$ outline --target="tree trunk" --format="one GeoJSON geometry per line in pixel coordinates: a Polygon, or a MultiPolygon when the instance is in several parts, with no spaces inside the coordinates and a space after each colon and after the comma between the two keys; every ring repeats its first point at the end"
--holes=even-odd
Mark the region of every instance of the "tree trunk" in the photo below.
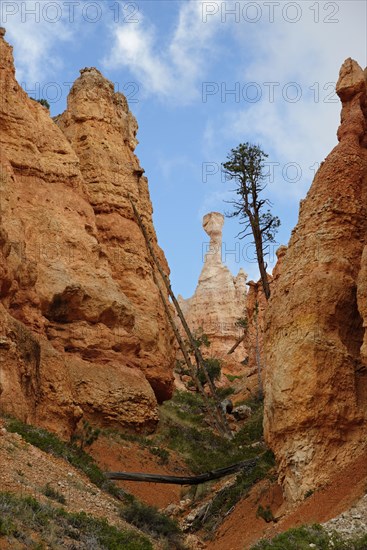
{"type": "Polygon", "coordinates": [[[196,370],[192,363],[184,342],[177,328],[169,308],[169,304],[168,304],[155,274],[154,265],[151,265],[152,269],[153,279],[159,291],[166,314],[176,338],[188,368],[189,368],[190,374],[195,384],[197,389],[201,394],[208,413],[214,423],[214,426],[221,432],[221,426],[217,418],[215,408],[214,411],[205,392],[205,390],[196,374],[196,370]]]}
{"type": "Polygon", "coordinates": [[[261,280],[266,300],[269,300],[270,296],[270,287],[267,275],[264,259],[262,238],[261,233],[258,227],[254,228],[253,227],[253,231],[255,243],[257,257],[261,280]]]}
{"type": "Polygon", "coordinates": [[[246,333],[244,333],[236,342],[228,352],[227,355],[232,354],[244,339],[245,339],[246,333]]]}
{"type": "Polygon", "coordinates": [[[105,474],[108,479],[159,483],[185,485],[196,485],[204,483],[208,481],[218,479],[239,471],[248,472],[255,468],[259,460],[259,456],[255,458],[243,461],[234,465],[222,468],[209,472],[195,476],[174,476],[155,474],[132,473],[128,472],[106,472],[105,474]]]}
{"type": "Polygon", "coordinates": [[[258,396],[259,400],[262,400],[263,396],[262,371],[261,364],[260,346],[259,339],[258,315],[258,304],[256,304],[256,308],[257,310],[255,316],[256,341],[255,345],[256,357],[257,368],[258,376],[258,396]]]}

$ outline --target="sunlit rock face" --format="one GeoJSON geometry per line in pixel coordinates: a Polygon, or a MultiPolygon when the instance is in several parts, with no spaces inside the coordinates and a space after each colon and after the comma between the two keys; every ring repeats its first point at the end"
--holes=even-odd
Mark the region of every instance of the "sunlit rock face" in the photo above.
{"type": "Polygon", "coordinates": [[[287,497],[292,500],[303,498],[306,492],[327,482],[331,474],[361,452],[365,444],[367,395],[367,287],[366,283],[367,269],[367,131],[366,74],[354,60],[348,58],[341,68],[336,90],[342,102],[341,123],[337,132],[339,143],[322,164],[305,199],[301,203],[298,223],[293,232],[288,247],[281,250],[273,281],[265,334],[267,368],[265,402],[265,433],[267,442],[275,452],[279,468],[279,477],[287,497]]]}
{"type": "Polygon", "coordinates": [[[134,152],[137,142],[136,136],[138,127],[136,120],[130,111],[125,97],[120,93],[115,93],[113,85],[96,68],[88,68],[81,71],[81,76],[74,84],[69,95],[67,109],[56,121],[79,158],[85,193],[93,208],[98,238],[111,270],[112,276],[133,307],[135,320],[132,333],[139,344],[139,350],[128,357],[144,374],[153,388],[159,401],[170,398],[172,391],[172,368],[174,361],[174,352],[172,334],[152,273],[145,242],[141,231],[135,220],[128,195],[132,198],[142,218],[155,251],[165,272],[169,274],[168,264],[162,251],[158,246],[152,219],[152,209],[147,180],[134,152]]]}
{"type": "Polygon", "coordinates": [[[153,428],[158,420],[157,401],[171,397],[173,358],[172,335],[164,315],[157,288],[154,283],[144,241],[127,199],[128,189],[141,213],[155,249],[167,274],[169,270],[163,254],[157,245],[147,181],[133,152],[136,142],[137,123],[129,110],[124,96],[114,93],[113,85],[95,69],[84,70],[71,91],[66,112],[54,122],[47,109],[29,98],[16,81],[12,50],[0,31],[0,388],[0,409],[28,421],[46,426],[68,437],[82,417],[101,425],[118,425],[140,430],[153,428]]]}
{"type": "Polygon", "coordinates": [[[222,246],[222,231],[224,223],[224,216],[216,211],[203,216],[203,227],[210,239],[208,249],[195,293],[192,297],[186,300],[180,297],[180,302],[190,327],[196,332],[201,327],[211,342],[210,348],[203,348],[204,355],[221,358],[224,362],[225,368],[230,372],[236,373],[243,370],[243,366],[239,363],[248,355],[243,343],[229,356],[228,352],[238,339],[242,332],[236,324],[237,320],[242,317],[246,317],[246,280],[247,276],[241,268],[236,278],[232,275],[229,269],[223,264],[221,256],[222,246]]]}

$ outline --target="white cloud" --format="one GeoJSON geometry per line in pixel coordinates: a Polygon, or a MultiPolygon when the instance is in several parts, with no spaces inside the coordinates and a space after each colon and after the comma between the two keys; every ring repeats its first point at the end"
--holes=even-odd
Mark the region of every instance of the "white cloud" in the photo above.
{"type": "MultiPolygon", "coordinates": [[[[146,26],[143,31],[139,24],[131,24],[115,28],[114,34],[114,46],[109,55],[104,62],[105,66],[112,68],[123,66],[129,67],[136,77],[142,81],[147,89],[154,93],[166,95],[170,92],[171,78],[169,68],[154,51],[154,47],[156,39],[153,27],[146,26]]],[[[142,15],[140,19],[142,22],[142,15]]]]}
{"type": "Polygon", "coordinates": [[[140,12],[139,22],[133,25],[121,25],[110,29],[113,34],[113,44],[109,53],[105,58],[103,64],[109,69],[117,69],[121,67],[127,67],[136,78],[140,79],[146,92],[156,94],[165,100],[170,99],[181,104],[188,104],[199,95],[198,83],[202,81],[206,71],[209,60],[214,51],[213,39],[217,28],[217,21],[202,22],[202,3],[195,0],[189,0],[181,4],[176,26],[170,38],[167,38],[166,43],[160,43],[157,34],[156,28],[140,12]]]}
{"type": "Polygon", "coordinates": [[[46,10],[43,2],[31,0],[24,1],[15,0],[3,4],[1,12],[2,24],[7,28],[7,38],[15,48],[17,79],[22,82],[30,89],[46,78],[53,75],[63,65],[62,56],[62,51],[58,50],[61,42],[72,40],[77,30],[75,20],[73,27],[70,23],[69,14],[65,9],[64,3],[60,0],[56,0],[48,4],[46,10]]]}
{"type": "Polygon", "coordinates": [[[199,80],[205,72],[205,66],[208,60],[215,50],[215,44],[213,39],[219,26],[215,20],[209,20],[204,23],[202,11],[202,3],[195,0],[191,0],[182,6],[179,15],[179,19],[169,50],[173,72],[177,76],[183,75],[191,85],[199,80]]]}
{"type": "MultiPolygon", "coordinates": [[[[266,21],[247,27],[242,24],[232,25],[233,35],[237,42],[239,52],[246,52],[244,59],[239,55],[238,80],[242,86],[250,82],[256,82],[263,95],[258,102],[252,103],[241,97],[241,103],[232,103],[230,97],[217,116],[209,121],[203,139],[204,148],[213,152],[213,135],[218,139],[214,146],[219,150],[218,146],[231,141],[234,146],[241,141],[259,142],[264,150],[271,153],[271,160],[280,162],[281,167],[291,162],[297,163],[303,171],[300,181],[293,184],[283,179],[281,171],[275,172],[276,179],[272,187],[274,198],[297,201],[304,196],[314,176],[313,166],[322,160],[337,143],[336,132],[339,122],[340,103],[336,95],[332,94],[341,63],[349,56],[354,57],[363,67],[366,63],[366,3],[356,1],[343,2],[319,2],[319,23],[315,23],[315,13],[309,8],[317,4],[309,2],[298,3],[302,8],[302,17],[297,23],[291,24],[280,17],[272,23],[266,21]],[[287,92],[293,94],[297,90],[290,84],[295,82],[302,96],[297,102],[287,101],[287,92]],[[334,23],[327,23],[323,20],[329,15],[331,6],[339,8],[333,17],[334,23]],[[274,84],[274,100],[270,96],[269,81],[274,84]]],[[[228,83],[228,88],[233,88],[233,83],[228,83]]]]}

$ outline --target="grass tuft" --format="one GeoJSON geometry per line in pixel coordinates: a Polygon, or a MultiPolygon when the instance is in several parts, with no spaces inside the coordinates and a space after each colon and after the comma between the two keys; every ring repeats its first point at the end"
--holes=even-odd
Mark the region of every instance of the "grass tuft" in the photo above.
{"type": "Polygon", "coordinates": [[[120,497],[122,491],[115,485],[107,479],[92,457],[84,451],[74,445],[66,443],[53,434],[42,428],[26,424],[17,419],[5,419],[6,428],[9,432],[18,433],[27,442],[37,447],[46,452],[62,458],[70,463],[71,465],[80,470],[98,487],[108,492],[114,496],[120,497]]]}
{"type": "Polygon", "coordinates": [[[169,550],[183,550],[185,547],[182,541],[182,532],[177,522],[160,512],[156,508],[140,502],[134,499],[130,499],[130,501],[125,508],[121,510],[121,515],[125,520],[134,525],[144,532],[156,539],[163,539],[166,545],[169,550]]]}
{"type": "Polygon", "coordinates": [[[251,550],[308,550],[311,548],[318,550],[366,550],[367,546],[367,535],[353,539],[343,540],[337,533],[329,534],[321,525],[315,524],[311,526],[304,526],[297,528],[291,529],[277,536],[270,541],[266,540],[260,541],[256,545],[252,546],[251,550]]]}
{"type": "Polygon", "coordinates": [[[63,509],[40,503],[32,497],[18,497],[8,493],[0,492],[0,536],[7,536],[11,548],[12,539],[22,540],[25,546],[34,550],[48,547],[59,548],[75,548],[70,539],[78,541],[78,548],[94,548],[104,550],[152,550],[153,546],[149,540],[142,535],[131,530],[120,530],[108,524],[107,520],[95,518],[83,512],[77,513],[68,513],[63,509]]]}

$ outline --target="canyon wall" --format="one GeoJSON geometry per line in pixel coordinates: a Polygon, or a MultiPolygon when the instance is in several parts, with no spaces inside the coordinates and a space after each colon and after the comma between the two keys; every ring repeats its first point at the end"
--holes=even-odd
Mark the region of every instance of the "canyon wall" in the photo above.
{"type": "Polygon", "coordinates": [[[0,37],[0,336],[0,409],[23,420],[43,425],[66,436],[70,435],[81,417],[102,425],[126,426],[136,429],[152,429],[157,421],[157,402],[169,398],[172,393],[174,352],[172,334],[164,315],[157,288],[154,283],[143,237],[134,217],[127,196],[129,192],[142,216],[156,251],[167,274],[169,270],[162,251],[158,247],[152,220],[152,210],[147,181],[135,155],[137,124],[123,95],[114,93],[113,85],[95,69],[84,69],[70,92],[67,111],[53,122],[47,109],[29,97],[16,82],[12,50],[4,38],[5,31],[1,28],[0,37]]]}
{"type": "Polygon", "coordinates": [[[298,223],[292,234],[288,247],[282,247],[274,274],[266,324],[265,434],[267,442],[275,452],[279,467],[279,477],[288,500],[303,499],[306,493],[326,483],[333,472],[361,452],[366,444],[367,390],[367,281],[367,89],[366,74],[354,60],[347,59],[341,69],[336,89],[342,103],[341,123],[338,132],[339,143],[320,166],[306,198],[301,203],[298,223]]]}

